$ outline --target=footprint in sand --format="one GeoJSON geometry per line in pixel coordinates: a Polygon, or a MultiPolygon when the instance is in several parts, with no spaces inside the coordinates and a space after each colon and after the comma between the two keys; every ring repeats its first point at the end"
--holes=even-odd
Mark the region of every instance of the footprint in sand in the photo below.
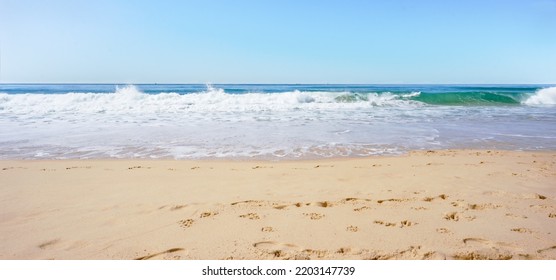
{"type": "Polygon", "coordinates": [[[459,203],[454,201],[455,202],[451,202],[451,205],[454,207],[458,207],[459,205],[459,203]]]}
{"type": "MultiPolygon", "coordinates": [[[[373,200],[366,198],[347,197],[339,201],[340,204],[354,204],[356,205],[361,203],[362,202],[366,204],[369,204],[365,202],[370,202],[373,200]]],[[[353,209],[353,211],[359,211],[367,209],[371,209],[371,208],[367,206],[363,206],[363,207],[353,209]],[[355,210],[358,209],[360,210],[355,210]]]]}
{"type": "Polygon", "coordinates": [[[444,255],[435,251],[424,251],[420,245],[415,246],[410,246],[405,249],[400,249],[393,252],[367,252],[367,256],[363,259],[375,260],[410,259],[445,259],[444,255]]]}
{"type": "Polygon", "coordinates": [[[136,166],[132,166],[127,168],[130,170],[137,169],[143,169],[141,168],[150,169],[152,168],[150,167],[136,166]]]}
{"type": "Polygon", "coordinates": [[[437,227],[436,232],[443,234],[450,233],[450,231],[446,228],[438,228],[437,227]]]}
{"type": "Polygon", "coordinates": [[[549,205],[531,205],[528,207],[535,209],[543,209],[541,210],[548,209],[554,209],[554,207],[549,205]]]}
{"type": "Polygon", "coordinates": [[[417,223],[406,220],[404,220],[400,222],[400,226],[401,228],[406,227],[411,227],[409,226],[417,225],[417,223]]]}
{"type": "Polygon", "coordinates": [[[315,258],[319,259],[328,257],[329,251],[325,250],[303,249],[296,245],[287,243],[281,243],[273,241],[263,241],[252,244],[254,247],[261,250],[266,253],[271,255],[276,258],[285,259],[300,259],[307,260],[315,258]]]}
{"type": "Polygon", "coordinates": [[[317,165],[312,168],[316,168],[327,167],[332,168],[335,166],[333,165],[317,165]]]}
{"type": "Polygon", "coordinates": [[[216,212],[204,212],[200,214],[200,218],[204,218],[218,215],[220,213],[216,212]]]}
{"type": "Polygon", "coordinates": [[[334,205],[330,202],[326,201],[321,201],[323,202],[315,202],[310,204],[310,205],[314,205],[320,207],[326,208],[327,207],[331,207],[334,205]]]}
{"type": "Polygon", "coordinates": [[[354,202],[362,201],[365,202],[370,202],[373,200],[369,199],[361,198],[347,197],[349,198],[345,198],[340,201],[341,203],[354,202]]]}
{"type": "Polygon", "coordinates": [[[293,244],[276,242],[274,241],[260,241],[262,242],[257,242],[253,244],[253,248],[254,247],[262,249],[297,249],[300,247],[298,246],[293,244]]]}
{"type": "Polygon", "coordinates": [[[466,209],[475,210],[479,210],[492,209],[496,209],[502,207],[501,205],[494,204],[490,203],[487,203],[483,204],[468,204],[468,208],[466,209]]]}
{"type": "Polygon", "coordinates": [[[249,213],[245,214],[238,216],[242,218],[247,218],[251,220],[259,220],[260,218],[260,216],[256,213],[249,213]]]}
{"type": "Polygon", "coordinates": [[[304,216],[308,216],[311,220],[318,220],[323,218],[324,216],[323,214],[315,213],[303,213],[304,216]]]}
{"type": "MultiPolygon", "coordinates": [[[[134,259],[137,260],[146,260],[151,259],[158,256],[165,255],[184,250],[184,248],[172,248],[165,251],[148,255],[136,258],[134,259]]],[[[170,256],[169,260],[170,259],[179,259],[182,257],[175,255],[177,256],[170,256]]],[[[167,259],[166,257],[163,259],[167,259]]]]}
{"type": "Polygon", "coordinates": [[[452,256],[454,260],[509,260],[513,258],[512,254],[506,253],[499,253],[495,251],[491,251],[493,252],[488,252],[484,253],[480,252],[469,252],[457,253],[452,256]]]}
{"type": "Polygon", "coordinates": [[[551,251],[556,251],[556,245],[546,248],[538,250],[537,251],[537,252],[542,254],[543,253],[551,251]]]}
{"type": "Polygon", "coordinates": [[[511,213],[506,213],[505,216],[515,218],[527,219],[528,217],[524,215],[519,215],[511,213]]]}
{"type": "Polygon", "coordinates": [[[358,232],[358,230],[359,230],[357,226],[356,226],[351,225],[347,227],[346,230],[346,231],[353,232],[358,232]]]}
{"type": "Polygon", "coordinates": [[[321,250],[309,249],[305,249],[301,251],[303,254],[308,256],[309,259],[314,258],[321,259],[327,257],[329,253],[327,250],[321,250]]]}
{"type": "Polygon", "coordinates": [[[253,244],[253,247],[263,250],[277,258],[282,258],[286,256],[288,251],[300,251],[299,247],[293,244],[285,243],[281,243],[273,241],[261,241],[263,242],[258,242],[253,244]]]}
{"type": "Polygon", "coordinates": [[[521,233],[531,233],[533,232],[529,229],[525,228],[515,228],[511,229],[511,231],[521,233]]]}
{"type": "Polygon", "coordinates": [[[457,212],[449,212],[451,213],[446,213],[443,218],[447,220],[454,221],[459,221],[459,216],[457,212]]]}
{"type": "Polygon", "coordinates": [[[397,225],[396,223],[386,222],[379,220],[375,220],[374,223],[376,224],[383,225],[387,227],[393,227],[397,225]]]}
{"type": "Polygon", "coordinates": [[[360,212],[366,210],[372,209],[372,208],[367,206],[363,206],[361,207],[352,209],[354,210],[352,211],[360,212]]]}
{"type": "MultiPolygon", "coordinates": [[[[171,211],[175,211],[181,209],[185,207],[187,207],[187,205],[175,205],[171,207],[170,210],[171,211]]],[[[164,208],[166,206],[159,208],[160,209],[164,208]]]]}
{"type": "Polygon", "coordinates": [[[66,170],[77,169],[91,169],[91,166],[74,166],[70,167],[66,167],[66,170]]]}
{"type": "Polygon", "coordinates": [[[41,249],[47,249],[47,248],[52,246],[58,243],[59,243],[60,239],[54,239],[43,243],[37,246],[41,249]]]}
{"type": "Polygon", "coordinates": [[[231,203],[230,205],[235,206],[243,205],[256,206],[264,206],[265,204],[265,202],[260,200],[246,200],[244,201],[240,201],[231,203]]]}
{"type": "Polygon", "coordinates": [[[514,258],[515,253],[511,253],[519,248],[507,243],[501,242],[497,242],[484,239],[480,238],[466,238],[462,240],[465,245],[477,248],[477,246],[482,249],[464,252],[457,253],[453,255],[453,259],[464,260],[506,260],[514,258]]]}
{"type": "Polygon", "coordinates": [[[178,223],[180,226],[180,227],[184,228],[188,228],[192,226],[194,222],[194,220],[192,219],[184,219],[186,220],[182,220],[178,221],[178,223]]]}
{"type": "Polygon", "coordinates": [[[400,202],[409,201],[409,199],[404,199],[393,198],[389,199],[377,200],[377,203],[380,204],[384,203],[385,202],[400,202]]]}
{"type": "Polygon", "coordinates": [[[272,170],[273,166],[261,166],[257,165],[257,166],[252,167],[252,169],[256,169],[271,168],[272,170]]]}
{"type": "MultiPolygon", "coordinates": [[[[9,167],[5,167],[1,169],[5,171],[7,170],[14,169],[27,169],[27,167],[15,166],[11,166],[9,167]]],[[[40,169],[43,171],[46,171],[44,170],[40,169]]]]}
{"type": "Polygon", "coordinates": [[[510,244],[503,242],[497,242],[484,239],[480,238],[466,238],[462,240],[465,245],[479,245],[490,248],[508,248],[515,249],[516,247],[510,244]]]}
{"type": "Polygon", "coordinates": [[[273,227],[268,226],[266,227],[262,227],[261,230],[263,232],[274,232],[274,231],[273,227]]]}
{"type": "Polygon", "coordinates": [[[351,248],[345,247],[341,247],[343,248],[339,248],[336,252],[338,254],[344,255],[349,253],[353,250],[351,248]]]}
{"type": "MultiPolygon", "coordinates": [[[[461,217],[460,216],[457,212],[449,212],[451,213],[446,213],[443,218],[450,221],[459,221],[461,217]]],[[[462,216],[468,221],[472,221],[476,219],[476,216],[462,216]]]]}
{"type": "Polygon", "coordinates": [[[440,199],[444,200],[447,199],[448,196],[444,194],[441,194],[436,197],[426,197],[422,199],[422,200],[426,202],[430,202],[434,200],[439,198],[440,199]]]}

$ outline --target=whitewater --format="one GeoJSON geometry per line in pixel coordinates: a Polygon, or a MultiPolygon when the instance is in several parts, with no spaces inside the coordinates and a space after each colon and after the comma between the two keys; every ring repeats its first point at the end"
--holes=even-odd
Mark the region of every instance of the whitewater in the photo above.
{"type": "Polygon", "coordinates": [[[0,159],[156,158],[179,159],[207,159],[222,158],[245,159],[304,159],[311,158],[402,154],[411,150],[463,148],[525,150],[556,150],[556,87],[551,85],[172,85],[0,84],[0,159]]]}

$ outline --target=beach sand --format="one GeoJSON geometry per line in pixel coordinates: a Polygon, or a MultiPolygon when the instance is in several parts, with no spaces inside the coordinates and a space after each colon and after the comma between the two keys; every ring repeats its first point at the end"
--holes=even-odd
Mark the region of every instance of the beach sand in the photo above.
{"type": "Polygon", "coordinates": [[[327,159],[311,161],[191,161],[137,160],[54,160],[0,161],[0,259],[556,259],[556,152],[522,152],[474,150],[445,150],[441,151],[419,151],[396,157],[382,157],[327,159]]]}

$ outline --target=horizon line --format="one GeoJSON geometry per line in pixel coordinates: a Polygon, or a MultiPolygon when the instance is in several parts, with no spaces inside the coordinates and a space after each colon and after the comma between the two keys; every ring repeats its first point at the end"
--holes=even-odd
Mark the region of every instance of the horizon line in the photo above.
{"type": "Polygon", "coordinates": [[[123,82],[0,82],[0,85],[64,85],[72,84],[79,85],[556,85],[556,83],[228,83],[224,82],[220,83],[200,82],[194,83],[195,82],[175,83],[149,83],[141,82],[137,83],[123,82]]]}

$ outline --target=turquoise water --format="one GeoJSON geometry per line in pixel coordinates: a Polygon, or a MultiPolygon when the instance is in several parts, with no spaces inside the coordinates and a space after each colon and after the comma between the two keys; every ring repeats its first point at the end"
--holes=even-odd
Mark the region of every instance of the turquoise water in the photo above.
{"type": "MultiPolygon", "coordinates": [[[[336,98],[336,102],[347,102],[368,101],[370,96],[392,95],[398,96],[402,99],[418,101],[433,105],[488,105],[521,104],[541,89],[550,87],[550,85],[499,85],[495,86],[481,85],[284,85],[280,84],[276,85],[269,84],[259,85],[255,84],[239,85],[225,85],[215,85],[230,95],[253,93],[277,94],[297,91],[307,93],[321,92],[338,93],[344,93],[336,98]],[[411,93],[419,93],[412,96],[411,93]]],[[[49,94],[82,93],[113,93],[118,85],[104,84],[6,84],[0,86],[0,93],[15,94],[49,94]]],[[[144,94],[176,93],[181,95],[192,94],[206,91],[207,85],[196,84],[174,85],[164,85],[147,84],[135,86],[144,94]]],[[[127,85],[119,85],[121,88],[127,85]]]]}
{"type": "Polygon", "coordinates": [[[145,85],[84,84],[0,84],[0,159],[72,158],[168,158],[185,159],[208,158],[244,158],[285,159],[398,154],[417,149],[469,148],[523,150],[556,150],[556,88],[552,85],[268,85],[145,85]]]}

